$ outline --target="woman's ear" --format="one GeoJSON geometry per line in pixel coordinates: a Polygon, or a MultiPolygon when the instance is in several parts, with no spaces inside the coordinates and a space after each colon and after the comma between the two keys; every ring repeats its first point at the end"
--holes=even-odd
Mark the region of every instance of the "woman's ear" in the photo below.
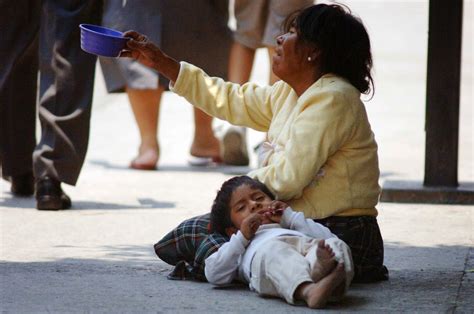
{"type": "Polygon", "coordinates": [[[313,62],[314,62],[319,59],[321,53],[319,49],[315,48],[311,48],[310,52],[309,53],[308,61],[313,62]]]}

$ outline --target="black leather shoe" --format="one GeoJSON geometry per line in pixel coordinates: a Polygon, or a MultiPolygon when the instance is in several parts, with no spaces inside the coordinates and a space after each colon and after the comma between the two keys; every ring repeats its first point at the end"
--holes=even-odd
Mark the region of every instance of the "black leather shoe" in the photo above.
{"type": "Polygon", "coordinates": [[[14,195],[19,196],[29,196],[33,195],[34,191],[34,178],[32,173],[31,172],[26,174],[15,176],[10,177],[8,181],[11,181],[11,191],[14,195]]]}
{"type": "Polygon", "coordinates": [[[46,177],[39,179],[36,183],[36,194],[37,206],[36,206],[38,210],[56,210],[67,209],[71,207],[71,200],[64,192],[61,187],[61,182],[58,181],[50,177],[46,176],[46,177]]]}

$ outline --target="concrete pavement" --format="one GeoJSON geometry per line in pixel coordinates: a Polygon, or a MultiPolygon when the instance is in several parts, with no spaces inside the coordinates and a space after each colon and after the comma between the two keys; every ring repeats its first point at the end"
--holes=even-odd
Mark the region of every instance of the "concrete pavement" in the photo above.
{"type": "MultiPolygon", "coordinates": [[[[88,156],[77,187],[64,187],[73,200],[73,209],[57,212],[41,212],[34,209],[34,198],[13,198],[5,181],[0,181],[0,311],[8,313],[77,312],[110,313],[221,313],[262,312],[266,313],[311,312],[308,308],[291,306],[280,300],[260,298],[243,286],[226,289],[216,289],[205,283],[166,280],[166,275],[172,268],[154,256],[152,245],[182,220],[208,211],[216,190],[224,180],[235,174],[246,173],[249,167],[190,168],[186,160],[192,134],[192,109],[184,100],[168,92],[163,99],[160,129],[161,157],[158,172],[131,171],[127,165],[136,152],[138,137],[132,114],[125,95],[106,95],[102,80],[98,72],[88,156]]],[[[474,313],[474,275],[473,228],[474,206],[379,203],[379,220],[386,247],[385,263],[390,271],[390,280],[379,284],[353,285],[343,303],[329,307],[327,311],[400,312],[445,312],[474,313]]],[[[374,50],[376,90],[374,98],[367,102],[367,109],[380,148],[381,184],[385,179],[423,180],[424,134],[423,128],[426,63],[427,3],[421,1],[405,2],[350,1],[351,8],[363,18],[371,35],[374,50]],[[399,23],[393,27],[393,17],[399,23]]],[[[459,175],[461,182],[474,182],[473,166],[472,23],[473,1],[465,1],[465,17],[462,82],[459,175]]],[[[252,77],[258,82],[265,83],[268,68],[264,53],[260,53],[256,62],[259,66],[252,77]]],[[[249,148],[260,141],[263,135],[252,131],[249,135],[249,148]]],[[[253,155],[251,167],[256,163],[253,155]]]]}

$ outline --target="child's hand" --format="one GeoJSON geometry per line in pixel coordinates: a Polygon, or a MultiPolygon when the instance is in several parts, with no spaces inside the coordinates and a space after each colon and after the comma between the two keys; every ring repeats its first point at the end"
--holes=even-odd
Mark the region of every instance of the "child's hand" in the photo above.
{"type": "Polygon", "coordinates": [[[242,222],[241,227],[240,225],[240,230],[244,236],[247,240],[251,240],[255,235],[255,234],[262,223],[262,217],[257,213],[253,213],[245,218],[242,222]]]}
{"type": "Polygon", "coordinates": [[[273,200],[269,206],[269,209],[275,213],[282,213],[288,206],[289,205],[284,202],[275,200],[274,201],[273,200]]]}
{"type": "Polygon", "coordinates": [[[267,211],[265,214],[266,217],[273,222],[278,223],[280,223],[283,212],[288,206],[287,204],[281,201],[278,201],[274,200],[276,201],[272,201],[270,205],[268,206],[267,211]]]}

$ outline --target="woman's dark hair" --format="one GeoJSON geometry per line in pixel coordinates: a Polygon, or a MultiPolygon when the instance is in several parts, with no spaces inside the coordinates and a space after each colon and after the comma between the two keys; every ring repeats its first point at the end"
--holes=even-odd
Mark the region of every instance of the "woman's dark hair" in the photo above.
{"type": "Polygon", "coordinates": [[[286,33],[291,27],[295,27],[299,40],[305,43],[316,46],[320,52],[320,69],[323,74],[329,73],[333,73],[343,77],[350,81],[361,93],[368,94],[373,90],[374,86],[373,79],[371,75],[372,63],[371,45],[368,34],[361,20],[352,15],[349,8],[336,4],[317,4],[291,14],[285,21],[283,26],[286,33]]]}
{"type": "Polygon", "coordinates": [[[262,183],[247,176],[236,176],[224,182],[217,194],[212,206],[210,222],[211,232],[217,232],[226,235],[226,228],[232,227],[233,225],[230,218],[230,202],[232,194],[237,188],[243,185],[246,185],[253,189],[260,190],[267,194],[273,200],[274,196],[268,188],[262,183]]]}

